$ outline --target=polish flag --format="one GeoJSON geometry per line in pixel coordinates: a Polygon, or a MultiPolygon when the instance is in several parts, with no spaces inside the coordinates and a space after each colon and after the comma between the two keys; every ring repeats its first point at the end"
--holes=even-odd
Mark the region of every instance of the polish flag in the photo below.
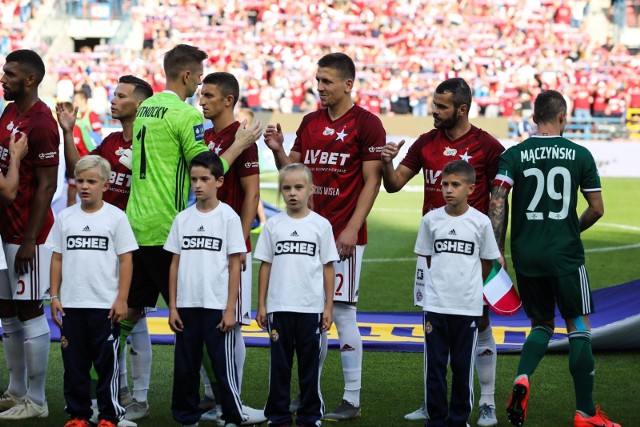
{"type": "Polygon", "coordinates": [[[507,273],[497,260],[494,260],[492,269],[484,284],[483,291],[484,299],[491,309],[495,312],[502,315],[512,315],[516,313],[522,305],[521,301],[514,285],[511,279],[507,273]]]}

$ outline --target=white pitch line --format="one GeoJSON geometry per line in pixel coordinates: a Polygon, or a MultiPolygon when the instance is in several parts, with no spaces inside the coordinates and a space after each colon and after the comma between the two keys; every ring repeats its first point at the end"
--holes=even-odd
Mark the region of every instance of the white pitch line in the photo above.
{"type": "Polygon", "coordinates": [[[636,226],[626,225],[622,224],[606,223],[602,223],[598,222],[594,225],[599,226],[605,227],[616,228],[626,230],[636,231],[640,231],[640,227],[636,226]]]}
{"type": "MultiPolygon", "coordinates": [[[[628,245],[616,246],[600,248],[596,248],[586,249],[584,253],[590,253],[607,252],[624,250],[640,248],[640,243],[628,245]]],[[[365,258],[361,261],[364,263],[379,263],[402,262],[415,262],[417,257],[410,257],[408,258],[370,258],[372,259],[365,258]]],[[[253,259],[253,263],[257,264],[261,261],[253,259]]],[[[507,254],[506,257],[511,258],[510,254],[507,254]]]]}
{"type": "MultiPolygon", "coordinates": [[[[586,249],[584,253],[606,252],[623,250],[640,248],[640,243],[636,244],[599,248],[586,249]]],[[[387,259],[389,258],[381,259],[370,259],[364,258],[362,263],[377,263],[400,262],[415,262],[417,258],[401,258],[387,259]]],[[[511,258],[510,254],[507,254],[506,257],[511,258]]]]}

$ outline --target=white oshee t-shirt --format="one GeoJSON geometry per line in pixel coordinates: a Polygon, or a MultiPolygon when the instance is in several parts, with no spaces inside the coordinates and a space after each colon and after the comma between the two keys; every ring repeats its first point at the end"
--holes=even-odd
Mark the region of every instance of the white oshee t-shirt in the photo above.
{"type": "Polygon", "coordinates": [[[60,293],[60,300],[63,308],[111,308],[118,295],[119,285],[119,255],[139,249],[125,212],[104,201],[103,208],[93,213],[83,212],[80,203],[65,209],[58,214],[45,245],[53,251],[62,254],[62,279],[60,293]]]}
{"type": "Polygon", "coordinates": [[[229,205],[222,202],[210,212],[200,212],[194,205],[179,213],[174,220],[168,237],[163,249],[172,253],[180,255],[177,284],[176,307],[181,308],[202,308],[223,310],[227,307],[229,279],[228,260],[229,255],[246,252],[246,246],[243,235],[240,218],[229,205]]]}
{"type": "Polygon", "coordinates": [[[431,256],[431,264],[429,271],[431,280],[425,283],[425,294],[424,311],[440,313],[473,316],[482,316],[483,304],[483,285],[481,259],[493,260],[499,258],[500,254],[489,218],[472,207],[461,216],[450,216],[442,207],[426,213],[421,222],[414,250],[416,254],[423,256],[431,256]]]}
{"type": "Polygon", "coordinates": [[[323,266],[339,259],[331,225],[328,220],[311,210],[305,218],[290,218],[286,212],[282,212],[270,218],[266,223],[259,237],[254,253],[255,258],[272,264],[267,295],[266,309],[268,313],[276,312],[323,313],[325,304],[323,266]]]}

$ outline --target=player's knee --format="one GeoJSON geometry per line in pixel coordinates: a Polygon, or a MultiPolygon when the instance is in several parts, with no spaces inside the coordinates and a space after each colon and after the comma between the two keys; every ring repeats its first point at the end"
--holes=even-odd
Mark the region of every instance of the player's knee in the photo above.
{"type": "Polygon", "coordinates": [[[576,330],[574,331],[581,332],[586,332],[590,330],[590,329],[586,323],[584,318],[583,316],[579,316],[572,319],[571,320],[571,324],[573,325],[573,329],[571,325],[567,325],[570,330],[571,333],[571,329],[576,330]]]}

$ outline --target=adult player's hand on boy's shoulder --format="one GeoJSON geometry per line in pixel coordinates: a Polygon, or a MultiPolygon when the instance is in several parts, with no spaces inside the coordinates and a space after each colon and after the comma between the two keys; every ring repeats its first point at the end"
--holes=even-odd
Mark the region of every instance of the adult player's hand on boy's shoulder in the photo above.
{"type": "Polygon", "coordinates": [[[224,333],[229,332],[235,328],[236,323],[236,319],[235,312],[231,310],[225,310],[221,321],[218,326],[220,330],[224,333]]]}
{"type": "Polygon", "coordinates": [[[127,302],[126,299],[122,299],[118,298],[114,303],[110,309],[108,318],[111,319],[112,323],[119,323],[126,318],[128,310],[127,302]]]}
{"type": "Polygon", "coordinates": [[[56,297],[51,300],[51,306],[50,308],[52,320],[58,327],[62,328],[62,319],[65,315],[60,299],[56,297]]]}
{"type": "Polygon", "coordinates": [[[176,308],[172,308],[171,310],[170,308],[169,319],[169,324],[170,328],[174,333],[178,333],[183,331],[184,326],[182,321],[176,308]]]}

